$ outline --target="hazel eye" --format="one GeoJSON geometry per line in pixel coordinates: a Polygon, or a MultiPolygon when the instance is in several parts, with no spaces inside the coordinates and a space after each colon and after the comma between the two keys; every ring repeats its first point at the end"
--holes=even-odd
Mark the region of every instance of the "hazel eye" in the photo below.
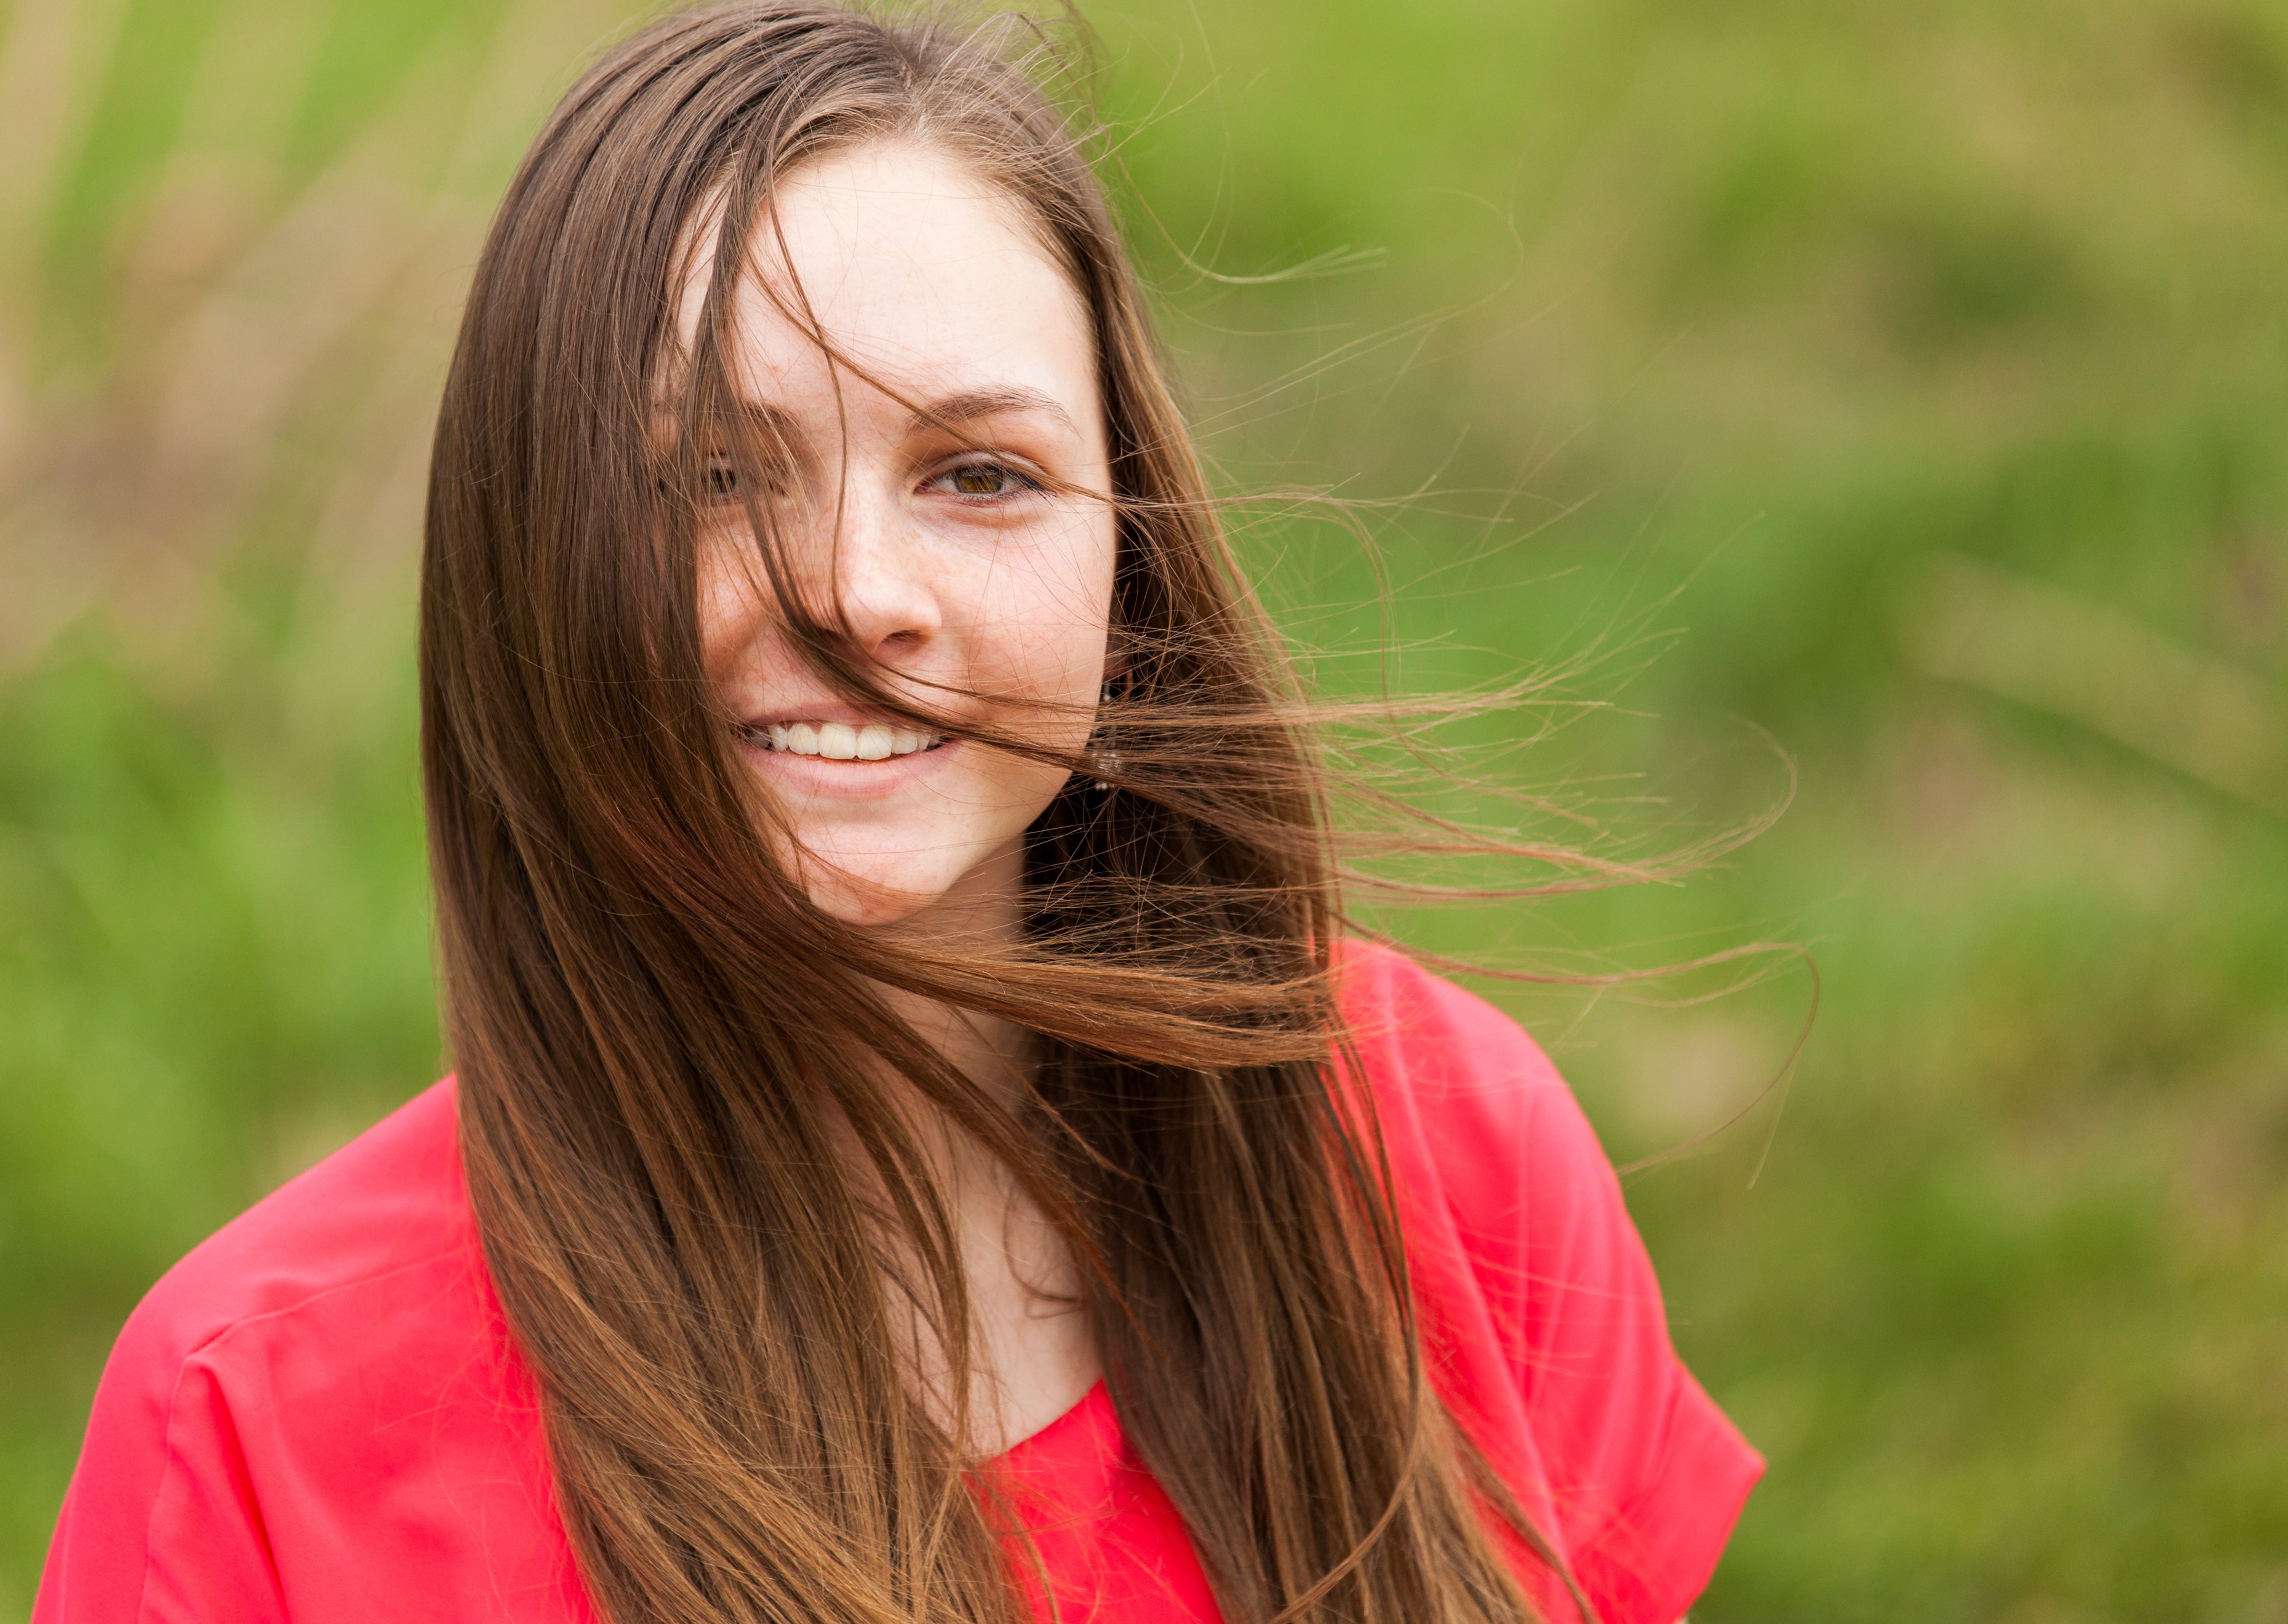
{"type": "Polygon", "coordinates": [[[710,456],[700,475],[700,495],[711,506],[735,505],[750,493],[767,502],[785,501],[795,486],[785,467],[767,461],[751,471],[751,478],[743,474],[736,461],[727,456],[710,456]]]}
{"type": "Polygon", "coordinates": [[[952,495],[974,498],[1001,498],[1041,488],[1006,464],[991,461],[976,461],[960,464],[938,474],[930,484],[952,495]]]}

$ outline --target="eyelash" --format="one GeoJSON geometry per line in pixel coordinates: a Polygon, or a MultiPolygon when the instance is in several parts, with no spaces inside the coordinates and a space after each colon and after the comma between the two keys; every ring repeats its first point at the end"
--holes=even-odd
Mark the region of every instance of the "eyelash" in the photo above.
{"type": "MultiPolygon", "coordinates": [[[[996,458],[980,458],[963,461],[938,471],[924,482],[926,490],[973,471],[997,474],[1009,482],[1009,489],[988,493],[944,492],[969,503],[988,503],[1023,495],[1045,493],[1047,486],[1011,462],[996,458]]],[[[705,470],[707,499],[719,503],[735,500],[741,488],[736,468],[728,459],[711,458],[705,470]]]]}
{"type": "Polygon", "coordinates": [[[926,482],[926,488],[935,488],[942,482],[955,481],[962,474],[973,472],[997,474],[1009,482],[1011,489],[988,493],[966,493],[955,490],[945,492],[965,501],[975,503],[993,502],[1018,496],[1045,492],[1046,487],[1021,468],[1005,460],[989,458],[972,458],[940,470],[926,482]]]}
{"type": "MultiPolygon", "coordinates": [[[[703,472],[703,496],[707,503],[719,505],[738,501],[743,489],[743,482],[736,466],[727,458],[710,457],[703,472]]],[[[776,482],[767,478],[765,483],[767,490],[776,482]]]]}

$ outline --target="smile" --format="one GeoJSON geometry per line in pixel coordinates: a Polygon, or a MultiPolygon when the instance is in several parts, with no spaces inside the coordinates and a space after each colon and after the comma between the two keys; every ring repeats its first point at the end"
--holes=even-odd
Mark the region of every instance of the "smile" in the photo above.
{"type": "Polygon", "coordinates": [[[858,726],[832,721],[821,723],[799,722],[753,727],[746,730],[750,739],[771,751],[839,760],[875,761],[918,753],[938,748],[944,741],[942,735],[875,723],[858,726]]]}

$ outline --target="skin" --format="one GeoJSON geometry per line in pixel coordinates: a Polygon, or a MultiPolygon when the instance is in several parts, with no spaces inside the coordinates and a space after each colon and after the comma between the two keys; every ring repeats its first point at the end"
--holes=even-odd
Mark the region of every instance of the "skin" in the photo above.
{"type": "MultiPolygon", "coordinates": [[[[1104,677],[1116,545],[1109,475],[1090,320],[1081,297],[1016,209],[957,158],[924,145],[881,142],[827,155],[780,188],[777,227],[759,225],[736,303],[733,376],[787,449],[772,501],[796,589],[820,613],[838,601],[855,646],[937,714],[992,721],[1068,752],[1083,749],[1104,677]],[[784,310],[803,304],[851,368],[840,368],[784,310]],[[895,396],[958,420],[959,436],[924,420],[895,396]]],[[[1013,937],[1018,925],[1024,832],[1070,775],[957,736],[926,752],[873,762],[806,757],[749,744],[747,762],[784,810],[790,862],[815,904],[840,919],[956,948],[1013,937]]],[[[913,1101],[958,1223],[975,1313],[970,1438],[979,1454],[996,1453],[1069,1409],[1100,1373],[1066,1247],[1001,1166],[913,1101]]],[[[705,668],[722,704],[761,735],[774,723],[870,720],[827,687],[790,642],[735,499],[719,504],[699,550],[699,601],[705,668]]],[[[957,1064],[989,1085],[1013,1087],[1023,1035],[996,1022],[917,1003],[902,1011],[957,1064]]],[[[909,1353],[918,1390],[949,1421],[955,1407],[930,1328],[912,1318],[909,1353]]],[[[695,330],[713,243],[703,240],[680,303],[686,341],[695,330]]]]}
{"type": "MultiPolygon", "coordinates": [[[[1034,738],[1076,754],[1088,736],[1107,662],[1115,540],[1109,476],[1090,324],[1081,297],[1011,205],[951,155],[920,145],[878,143],[820,159],[782,187],[778,232],[759,228],[750,251],[760,280],[739,290],[733,369],[751,407],[767,410],[793,454],[775,498],[798,589],[821,609],[839,600],[856,644],[941,713],[1021,721],[1034,738]],[[793,305],[796,282],[831,345],[883,386],[838,370],[766,291],[793,305]],[[892,394],[960,418],[961,438],[917,420],[892,394]],[[1015,715],[962,694],[1018,701],[1015,715]],[[1026,488],[1029,470],[1068,494],[1026,488]]],[[[1023,833],[1069,775],[961,739],[923,754],[877,762],[825,760],[749,748],[748,763],[786,810],[792,863],[816,904],[852,924],[902,929],[946,948],[1008,938],[1018,927],[1023,833]]],[[[997,1454],[1069,1410],[1101,1374],[1068,1250],[1007,1173],[916,1099],[911,1103],[958,1226],[974,1315],[968,1438],[976,1455],[997,1454]]],[[[721,702],[747,722],[867,720],[832,695],[789,643],[778,606],[753,568],[752,541],[727,511],[701,547],[699,581],[703,657],[721,702]]],[[[974,1078],[1012,1087],[1023,1057],[1022,1035],[1001,1023],[908,999],[902,1013],[974,1078]]],[[[904,1319],[912,1381],[944,1421],[957,1410],[930,1326],[912,1315],[904,1319]]],[[[683,338],[695,332],[705,285],[695,279],[682,291],[683,338]]],[[[714,243],[703,238],[693,263],[706,267],[714,243]]]]}

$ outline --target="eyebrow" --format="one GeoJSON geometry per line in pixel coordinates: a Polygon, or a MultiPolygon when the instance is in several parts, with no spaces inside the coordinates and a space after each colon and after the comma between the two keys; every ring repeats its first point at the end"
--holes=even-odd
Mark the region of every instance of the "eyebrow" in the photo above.
{"type": "Polygon", "coordinates": [[[1018,386],[988,387],[957,393],[930,403],[914,413],[908,425],[909,434],[928,428],[973,422],[980,419],[1009,413],[1030,411],[1050,415],[1069,429],[1076,428],[1069,413],[1055,398],[1039,390],[1018,386]]]}
{"type": "Polygon", "coordinates": [[[789,447],[801,443],[801,428],[793,416],[777,406],[763,402],[739,398],[733,408],[766,442],[789,447]]]}
{"type": "MultiPolygon", "coordinates": [[[[997,386],[959,392],[923,406],[911,414],[905,431],[910,434],[931,428],[961,426],[999,415],[1029,411],[1044,413],[1076,433],[1077,428],[1066,407],[1047,393],[1024,386],[997,386]]],[[[733,408],[766,442],[791,447],[804,443],[802,428],[795,417],[772,403],[743,398],[733,408]]]]}

